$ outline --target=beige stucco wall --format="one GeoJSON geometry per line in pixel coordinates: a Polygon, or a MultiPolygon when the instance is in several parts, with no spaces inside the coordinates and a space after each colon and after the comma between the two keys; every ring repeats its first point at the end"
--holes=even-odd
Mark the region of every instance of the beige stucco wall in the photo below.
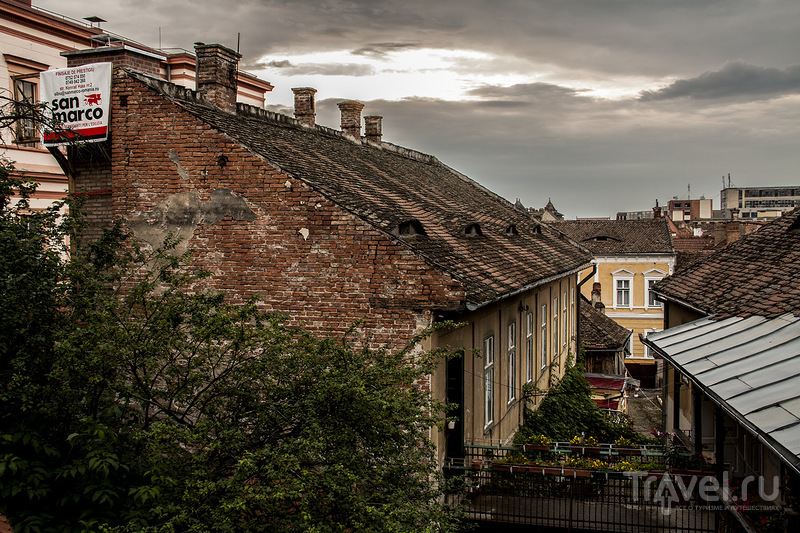
{"type": "MultiPolygon", "coordinates": [[[[454,319],[467,324],[458,330],[437,335],[433,341],[433,345],[464,349],[464,441],[469,444],[487,445],[508,444],[524,420],[523,388],[526,384],[546,391],[553,380],[562,375],[569,356],[574,356],[576,348],[577,276],[572,275],[531,290],[512,298],[480,308],[454,319]],[[494,361],[493,365],[494,405],[491,422],[487,423],[485,408],[485,387],[486,357],[483,344],[488,337],[494,337],[494,361]],[[509,326],[514,323],[514,351],[517,369],[514,374],[515,394],[509,398],[509,326]],[[532,352],[531,380],[528,381],[527,333],[529,312],[532,319],[533,328],[531,332],[532,352]],[[543,367],[541,363],[542,331],[542,309],[545,305],[547,364],[543,367]],[[553,302],[558,298],[558,344],[554,347],[553,329],[554,325],[553,302]],[[566,339],[564,339],[564,299],[566,293],[566,339]]],[[[446,367],[443,361],[433,379],[437,397],[445,401],[446,387],[446,367]]],[[[439,446],[440,460],[444,460],[445,439],[449,437],[447,429],[441,429],[436,439],[439,446]]],[[[531,403],[532,408],[542,400],[538,395],[531,403]]]]}

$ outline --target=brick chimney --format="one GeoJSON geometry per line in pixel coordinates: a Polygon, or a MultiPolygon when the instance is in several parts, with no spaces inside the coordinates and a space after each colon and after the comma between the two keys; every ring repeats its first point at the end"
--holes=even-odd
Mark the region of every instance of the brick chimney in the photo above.
{"type": "Polygon", "coordinates": [[[316,89],[308,87],[292,88],[294,95],[294,114],[296,119],[306,126],[312,127],[315,126],[315,97],[316,89]]]}
{"type": "Polygon", "coordinates": [[[594,281],[591,294],[591,304],[593,308],[600,309],[605,308],[601,301],[601,283],[594,281]]]}
{"type": "Polygon", "coordinates": [[[233,113],[236,109],[237,83],[238,62],[242,56],[228,48],[218,44],[195,43],[196,67],[196,84],[198,94],[208,102],[225,111],[233,113]]]}
{"type": "Polygon", "coordinates": [[[344,101],[337,104],[341,112],[341,129],[344,134],[357,139],[360,139],[361,135],[361,112],[365,105],[359,102],[350,100],[351,101],[344,101]]]}
{"type": "Polygon", "coordinates": [[[368,142],[372,144],[380,145],[382,141],[382,116],[371,115],[371,116],[364,116],[365,126],[365,136],[368,142]]]}

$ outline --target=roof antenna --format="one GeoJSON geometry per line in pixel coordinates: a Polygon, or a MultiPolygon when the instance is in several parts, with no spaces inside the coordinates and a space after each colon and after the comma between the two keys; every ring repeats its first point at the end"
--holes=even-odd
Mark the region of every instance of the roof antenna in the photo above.
{"type": "Polygon", "coordinates": [[[240,53],[240,42],[241,34],[239,31],[237,34],[237,48],[236,50],[237,54],[240,53]]]}

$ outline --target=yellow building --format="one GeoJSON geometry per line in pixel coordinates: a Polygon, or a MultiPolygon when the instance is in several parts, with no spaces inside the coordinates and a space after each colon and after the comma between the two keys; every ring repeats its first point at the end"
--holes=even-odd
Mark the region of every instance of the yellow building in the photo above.
{"type": "Polygon", "coordinates": [[[642,386],[651,387],[656,386],[656,363],[650,350],[640,341],[640,337],[663,329],[663,303],[655,298],[655,293],[650,290],[656,282],[673,273],[676,257],[667,220],[663,218],[644,220],[581,220],[557,222],[552,225],[594,253],[593,268],[580,273],[582,278],[593,274],[593,282],[582,285],[582,294],[588,298],[602,303],[607,315],[632,333],[626,356],[626,366],[631,375],[642,381],[642,386]]]}

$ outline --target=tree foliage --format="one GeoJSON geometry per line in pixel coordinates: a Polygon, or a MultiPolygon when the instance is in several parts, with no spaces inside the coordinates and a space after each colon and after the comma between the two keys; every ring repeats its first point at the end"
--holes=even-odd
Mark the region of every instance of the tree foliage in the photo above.
{"type": "Polygon", "coordinates": [[[551,388],[536,410],[526,409],[524,426],[519,430],[517,438],[521,440],[533,435],[544,435],[552,439],[567,441],[582,434],[594,437],[601,442],[613,442],[622,436],[637,443],[643,439],[633,428],[630,420],[626,415],[610,416],[600,409],[592,399],[591,387],[583,375],[583,370],[580,364],[574,365],[568,363],[563,377],[551,388]]]}
{"type": "Polygon", "coordinates": [[[439,479],[428,430],[441,418],[441,406],[412,384],[432,371],[443,352],[420,353],[417,348],[426,331],[399,350],[364,348],[370,343],[353,338],[319,338],[287,323],[287,317],[261,311],[256,300],[233,306],[220,294],[199,290],[202,275],[187,267],[188,256],[139,250],[119,228],[109,229],[97,243],[79,243],[75,230],[81,223],[58,207],[31,213],[25,200],[33,185],[13,175],[6,163],[0,167],[0,307],[4,321],[0,333],[0,513],[8,516],[16,531],[452,531],[457,525],[456,513],[442,503],[443,480],[439,479]]]}

